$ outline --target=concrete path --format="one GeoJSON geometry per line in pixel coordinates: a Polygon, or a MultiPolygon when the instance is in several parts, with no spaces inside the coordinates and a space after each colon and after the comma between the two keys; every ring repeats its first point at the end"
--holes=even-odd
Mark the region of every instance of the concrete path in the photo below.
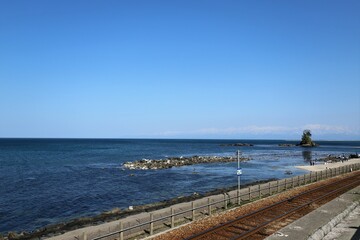
{"type": "Polygon", "coordinates": [[[360,238],[360,206],[357,206],[348,216],[331,230],[331,232],[326,235],[323,239],[324,240],[359,240],[360,238]]]}

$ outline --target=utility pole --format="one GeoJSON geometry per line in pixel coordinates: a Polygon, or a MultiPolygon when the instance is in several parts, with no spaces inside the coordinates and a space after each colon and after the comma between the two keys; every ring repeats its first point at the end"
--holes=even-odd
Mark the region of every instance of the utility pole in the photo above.
{"type": "Polygon", "coordinates": [[[238,205],[242,204],[241,203],[240,188],[240,181],[241,181],[240,177],[242,173],[242,169],[240,167],[240,152],[238,149],[237,153],[237,157],[238,163],[237,169],[238,185],[237,198],[238,196],[238,205]]]}

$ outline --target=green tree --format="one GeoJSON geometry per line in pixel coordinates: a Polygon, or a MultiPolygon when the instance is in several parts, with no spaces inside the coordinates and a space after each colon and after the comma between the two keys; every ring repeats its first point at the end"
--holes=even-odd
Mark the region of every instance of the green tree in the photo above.
{"type": "Polygon", "coordinates": [[[315,146],[315,144],[312,140],[311,137],[312,135],[310,130],[307,129],[303,131],[302,139],[301,140],[300,145],[315,146]]]}
{"type": "Polygon", "coordinates": [[[308,130],[305,130],[303,131],[302,140],[301,142],[304,144],[310,144],[312,142],[311,138],[312,134],[311,136],[311,131],[307,129],[308,130]]]}

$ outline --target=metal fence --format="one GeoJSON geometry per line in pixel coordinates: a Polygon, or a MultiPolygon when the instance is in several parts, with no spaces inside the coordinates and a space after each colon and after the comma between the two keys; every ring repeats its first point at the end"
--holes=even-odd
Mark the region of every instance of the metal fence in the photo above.
{"type": "MultiPolygon", "coordinates": [[[[174,228],[176,222],[193,221],[200,215],[209,215],[218,210],[225,210],[233,206],[240,206],[242,203],[260,199],[265,197],[285,191],[292,188],[297,187],[350,172],[360,169],[360,164],[353,164],[344,166],[306,174],[270,182],[249,187],[241,190],[242,193],[236,190],[224,193],[222,199],[216,198],[213,196],[207,198],[207,203],[205,204],[197,205],[198,200],[188,203],[187,209],[178,211],[175,208],[171,207],[168,215],[155,218],[154,216],[154,212],[149,213],[148,217],[148,221],[130,226],[125,228],[123,220],[119,220],[117,226],[117,230],[113,231],[109,230],[107,234],[102,234],[100,233],[96,236],[88,236],[85,232],[76,238],[86,240],[90,239],[94,240],[107,239],[116,239],[123,240],[127,238],[146,233],[148,235],[153,235],[155,230],[161,227],[174,228]],[[153,225],[157,223],[157,227],[153,225]]],[[[200,200],[204,202],[204,198],[200,200]]]]}

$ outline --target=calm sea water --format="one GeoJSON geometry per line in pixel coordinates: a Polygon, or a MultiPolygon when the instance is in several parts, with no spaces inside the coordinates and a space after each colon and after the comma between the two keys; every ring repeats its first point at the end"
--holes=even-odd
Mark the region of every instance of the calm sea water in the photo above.
{"type": "Polygon", "coordinates": [[[225,163],[203,164],[163,170],[134,171],[122,169],[122,163],[146,158],[159,159],[168,157],[200,155],[221,155],[226,156],[235,155],[236,150],[241,150],[243,156],[252,157],[251,161],[242,164],[243,171],[242,184],[265,179],[286,177],[285,171],[290,169],[295,175],[305,173],[293,166],[307,164],[310,159],[318,158],[330,154],[346,154],[360,152],[360,141],[344,142],[319,142],[320,148],[305,149],[298,147],[279,147],[278,143],[297,143],[289,141],[259,140],[152,140],[128,139],[0,139],[0,232],[17,231],[25,230],[30,231],[51,224],[83,216],[91,216],[117,207],[124,208],[130,205],[140,205],[163,200],[179,196],[190,195],[195,192],[202,193],[219,188],[237,185],[236,170],[236,163],[225,163]],[[254,147],[238,147],[219,146],[225,143],[245,142],[254,144],[254,147]]]}

